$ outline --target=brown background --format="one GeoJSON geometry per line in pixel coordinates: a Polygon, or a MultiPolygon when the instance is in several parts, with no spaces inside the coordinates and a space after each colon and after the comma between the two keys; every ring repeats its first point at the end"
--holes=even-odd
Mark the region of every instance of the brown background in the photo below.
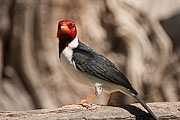
{"type": "MultiPolygon", "coordinates": [[[[56,36],[58,21],[66,19],[75,21],[78,31],[78,35],[81,41],[87,44],[87,45],[108,58],[127,76],[134,87],[139,93],[142,98],[147,102],[160,101],[180,101],[180,11],[180,0],[138,0],[134,1],[130,0],[93,0],[89,1],[83,0],[1,0],[0,3],[0,110],[21,110],[41,108],[56,108],[66,104],[75,104],[95,91],[75,82],[64,70],[58,58],[58,40],[56,36]]],[[[132,98],[125,96],[118,92],[113,97],[121,104],[136,102],[132,98]]],[[[106,104],[108,97],[106,93],[103,94],[89,101],[89,103],[106,104]]]]}

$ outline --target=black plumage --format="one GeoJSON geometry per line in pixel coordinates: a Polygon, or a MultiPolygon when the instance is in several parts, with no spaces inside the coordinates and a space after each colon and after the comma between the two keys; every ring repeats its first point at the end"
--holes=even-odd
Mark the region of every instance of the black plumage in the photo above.
{"type": "Polygon", "coordinates": [[[61,37],[59,39],[59,59],[61,54],[61,53],[65,48],[73,39],[72,37],[67,34],[63,34],[65,35],[61,35],[61,37]]]}
{"type": "Polygon", "coordinates": [[[129,92],[131,92],[137,95],[138,94],[136,90],[133,88],[128,80],[116,67],[113,63],[103,56],[95,52],[95,51],[88,47],[86,45],[79,41],[79,44],[77,48],[73,49],[73,53],[72,60],[73,61],[75,62],[76,68],[82,72],[84,72],[96,77],[100,78],[109,82],[111,82],[122,86],[125,87],[131,91],[129,92]]]}

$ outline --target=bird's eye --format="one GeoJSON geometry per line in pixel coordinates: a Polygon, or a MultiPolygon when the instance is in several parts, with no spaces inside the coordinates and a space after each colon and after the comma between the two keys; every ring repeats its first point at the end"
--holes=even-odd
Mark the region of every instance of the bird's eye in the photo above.
{"type": "Polygon", "coordinates": [[[74,28],[75,25],[73,24],[69,24],[69,26],[67,26],[71,29],[74,28]]]}

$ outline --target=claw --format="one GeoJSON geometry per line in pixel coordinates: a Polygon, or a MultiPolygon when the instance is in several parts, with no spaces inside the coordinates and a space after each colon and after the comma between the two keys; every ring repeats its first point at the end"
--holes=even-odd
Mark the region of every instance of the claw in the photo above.
{"type": "Polygon", "coordinates": [[[78,103],[78,105],[82,105],[82,106],[87,108],[88,109],[92,109],[92,105],[85,103],[86,102],[91,99],[95,97],[96,96],[98,96],[96,94],[92,94],[92,95],[82,100],[78,103]]]}
{"type": "Polygon", "coordinates": [[[85,103],[80,103],[77,105],[83,105],[81,106],[88,108],[86,109],[91,109],[92,107],[92,105],[85,103]]]}

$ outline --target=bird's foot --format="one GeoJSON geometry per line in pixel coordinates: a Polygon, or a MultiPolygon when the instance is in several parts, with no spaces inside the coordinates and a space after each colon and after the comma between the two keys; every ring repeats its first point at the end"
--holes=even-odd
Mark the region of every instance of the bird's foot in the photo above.
{"type": "Polygon", "coordinates": [[[98,95],[95,94],[91,94],[93,95],[89,96],[86,98],[82,100],[77,104],[79,105],[83,105],[81,106],[85,107],[89,109],[92,109],[92,105],[86,103],[87,101],[95,97],[96,96],[98,95]]]}
{"type": "Polygon", "coordinates": [[[92,109],[93,108],[91,104],[83,103],[78,103],[78,105],[82,105],[80,106],[84,107],[88,109],[92,109]]]}
{"type": "Polygon", "coordinates": [[[95,104],[88,104],[83,101],[81,101],[77,104],[75,105],[81,105],[81,106],[91,110],[94,109],[98,108],[97,107],[97,105],[95,104]]]}
{"type": "Polygon", "coordinates": [[[87,108],[88,109],[92,109],[92,105],[90,104],[84,103],[87,101],[84,99],[80,101],[77,105],[80,105],[87,108]]]}
{"type": "Polygon", "coordinates": [[[112,101],[108,101],[107,104],[107,105],[112,106],[116,105],[116,101],[114,100],[110,100],[112,101]]]}

